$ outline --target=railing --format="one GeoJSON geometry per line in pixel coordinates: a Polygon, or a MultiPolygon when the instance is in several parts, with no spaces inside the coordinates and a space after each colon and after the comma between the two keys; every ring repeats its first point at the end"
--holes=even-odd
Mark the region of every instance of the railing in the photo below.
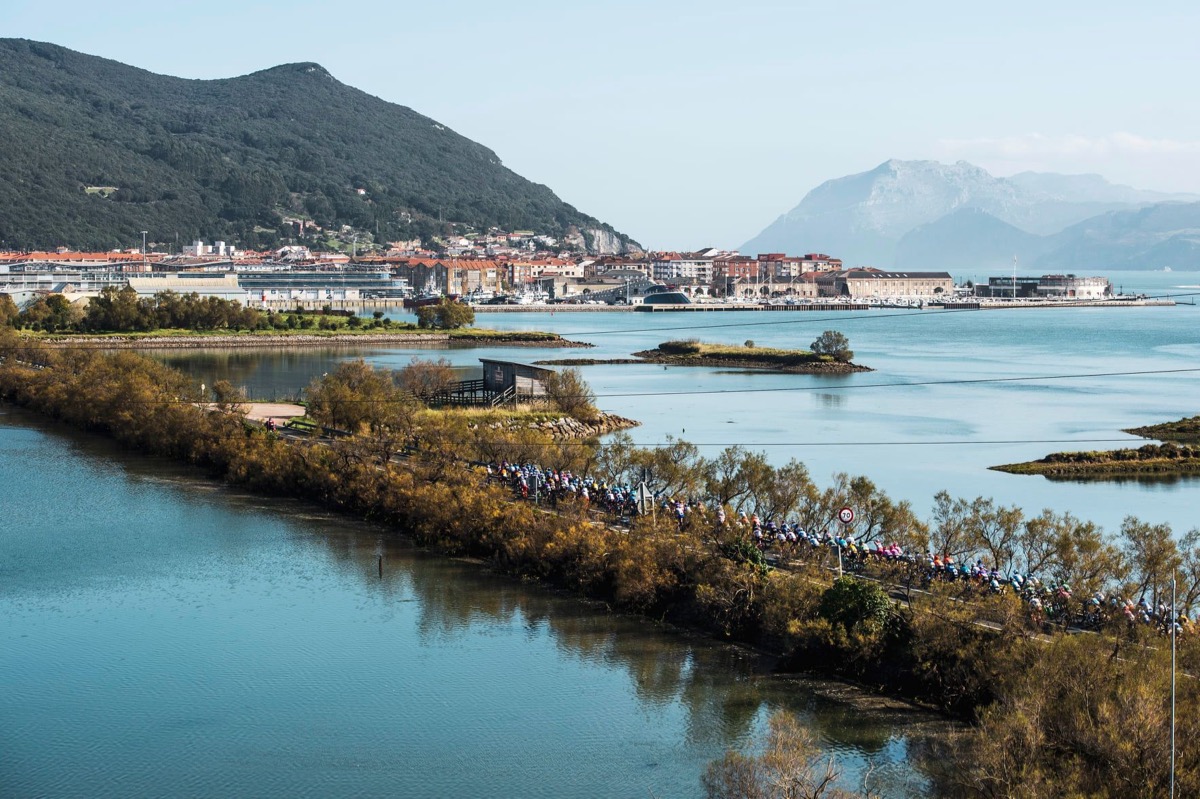
{"type": "Polygon", "coordinates": [[[489,402],[492,407],[500,405],[507,404],[516,400],[517,394],[514,386],[510,386],[492,397],[489,402]]]}

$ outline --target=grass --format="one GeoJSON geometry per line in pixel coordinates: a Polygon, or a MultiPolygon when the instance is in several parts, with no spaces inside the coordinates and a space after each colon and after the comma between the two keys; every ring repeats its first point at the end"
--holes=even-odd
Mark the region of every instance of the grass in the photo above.
{"type": "Polygon", "coordinates": [[[1133,477],[1141,475],[1175,475],[1200,473],[1200,449],[1167,443],[1162,445],[1151,444],[1135,449],[1054,453],[1036,461],[990,467],[994,470],[1013,474],[1042,475],[1061,477],[1133,477]]]}
{"type": "Polygon", "coordinates": [[[307,434],[319,431],[319,426],[308,417],[297,417],[290,420],[283,425],[286,428],[307,434]]]}
{"type": "Polygon", "coordinates": [[[451,417],[465,419],[469,424],[540,423],[561,419],[565,414],[557,409],[549,408],[544,405],[519,405],[515,407],[500,408],[484,407],[451,407],[429,410],[424,413],[437,415],[442,418],[451,417]]]}
{"type": "Polygon", "coordinates": [[[694,341],[670,341],[659,345],[658,352],[665,356],[699,360],[726,360],[781,365],[792,365],[833,361],[832,357],[818,355],[808,350],[798,349],[784,349],[739,345],[713,344],[694,341]]]}
{"type": "Polygon", "coordinates": [[[1125,432],[1145,438],[1184,444],[1200,445],[1200,416],[1194,416],[1177,421],[1129,429],[1124,431],[1125,432]]]}

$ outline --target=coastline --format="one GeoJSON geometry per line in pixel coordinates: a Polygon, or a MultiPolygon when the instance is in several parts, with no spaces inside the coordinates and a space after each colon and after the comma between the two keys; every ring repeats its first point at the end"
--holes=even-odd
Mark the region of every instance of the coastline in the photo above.
{"type": "Polygon", "coordinates": [[[368,344],[417,344],[456,345],[477,347],[498,346],[512,347],[587,348],[595,345],[563,339],[556,334],[488,331],[482,335],[456,335],[448,333],[332,333],[324,335],[317,333],[259,335],[251,333],[234,334],[126,335],[99,336],[77,335],[26,339],[31,343],[39,343],[53,349],[84,348],[101,350],[112,349],[181,349],[214,347],[233,348],[280,348],[336,345],[345,346],[368,344]]]}
{"type": "Polygon", "coordinates": [[[1104,451],[1054,453],[1036,461],[988,467],[995,471],[1021,475],[1039,475],[1055,479],[1073,479],[1120,480],[1140,478],[1164,478],[1200,475],[1200,448],[1167,444],[1149,444],[1139,448],[1104,451]]]}
{"type": "Polygon", "coordinates": [[[646,363],[679,366],[717,367],[800,374],[843,374],[874,371],[871,368],[850,362],[818,360],[791,362],[766,359],[759,360],[752,357],[713,357],[665,354],[655,349],[632,353],[646,363]]]}
{"type": "Polygon", "coordinates": [[[827,359],[805,352],[781,354],[777,351],[763,350],[760,355],[750,348],[738,348],[742,354],[696,353],[683,353],[664,352],[662,348],[635,352],[628,358],[597,359],[579,358],[545,359],[533,362],[541,366],[582,366],[652,364],[669,366],[708,367],[796,374],[843,374],[874,371],[869,367],[853,363],[827,359]]]}
{"type": "Polygon", "coordinates": [[[1148,439],[1156,439],[1165,443],[1111,450],[1053,453],[1037,460],[989,467],[991,470],[1020,475],[1041,475],[1051,479],[1077,479],[1110,480],[1178,478],[1200,474],[1200,417],[1190,417],[1176,421],[1127,429],[1122,432],[1148,439]]]}

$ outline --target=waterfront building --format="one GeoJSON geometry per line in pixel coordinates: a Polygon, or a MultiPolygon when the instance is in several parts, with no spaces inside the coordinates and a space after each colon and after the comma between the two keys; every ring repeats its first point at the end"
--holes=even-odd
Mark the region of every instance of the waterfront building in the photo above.
{"type": "Polygon", "coordinates": [[[108,286],[120,288],[128,284],[129,274],[115,269],[110,264],[98,269],[70,268],[42,263],[6,266],[0,276],[0,293],[8,294],[19,307],[24,307],[41,296],[52,294],[61,294],[73,303],[86,301],[108,286]]]}
{"type": "Polygon", "coordinates": [[[239,273],[233,276],[242,290],[247,291],[252,302],[304,301],[354,301],[373,298],[400,298],[406,294],[410,285],[406,279],[395,277],[387,270],[328,269],[322,270],[258,272],[239,273]]]}
{"type": "Polygon", "coordinates": [[[480,359],[483,369],[483,384],[485,391],[495,393],[511,391],[521,395],[541,396],[545,394],[545,379],[555,371],[551,369],[509,361],[490,359],[480,359]]]}
{"type": "Polygon", "coordinates": [[[694,253],[659,253],[652,263],[652,276],[654,280],[669,283],[711,284],[713,277],[713,265],[716,251],[707,250],[694,253]]]}
{"type": "Polygon", "coordinates": [[[819,273],[815,279],[822,297],[848,297],[857,299],[884,298],[932,298],[952,295],[954,286],[952,277],[946,272],[888,272],[872,269],[854,269],[835,272],[819,273]]]}
{"type": "Polygon", "coordinates": [[[217,276],[203,272],[196,273],[156,274],[128,278],[128,285],[135,290],[140,297],[148,298],[168,291],[183,295],[195,294],[201,297],[212,297],[229,301],[235,301],[248,306],[251,296],[245,287],[239,285],[238,274],[228,273],[217,276]]]}
{"type": "Polygon", "coordinates": [[[987,286],[976,286],[976,295],[981,297],[1029,299],[1034,298],[1100,300],[1113,296],[1113,288],[1111,282],[1104,276],[1083,276],[1054,274],[1037,277],[1007,276],[990,277],[987,286]]]}
{"type": "Polygon", "coordinates": [[[647,278],[652,277],[653,271],[650,260],[644,255],[640,257],[628,256],[618,256],[606,255],[594,259],[585,269],[585,276],[599,276],[611,272],[619,272],[636,271],[647,278]]]}

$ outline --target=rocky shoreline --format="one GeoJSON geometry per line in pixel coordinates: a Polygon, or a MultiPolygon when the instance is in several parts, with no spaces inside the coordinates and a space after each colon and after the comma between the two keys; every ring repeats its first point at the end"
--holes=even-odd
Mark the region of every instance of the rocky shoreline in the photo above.
{"type": "Polygon", "coordinates": [[[542,422],[524,422],[514,419],[498,422],[493,422],[473,426],[477,428],[481,426],[492,429],[514,430],[523,428],[541,431],[547,433],[557,440],[571,440],[595,438],[616,431],[640,426],[640,422],[601,410],[597,419],[581,420],[568,416],[542,422]]]}

